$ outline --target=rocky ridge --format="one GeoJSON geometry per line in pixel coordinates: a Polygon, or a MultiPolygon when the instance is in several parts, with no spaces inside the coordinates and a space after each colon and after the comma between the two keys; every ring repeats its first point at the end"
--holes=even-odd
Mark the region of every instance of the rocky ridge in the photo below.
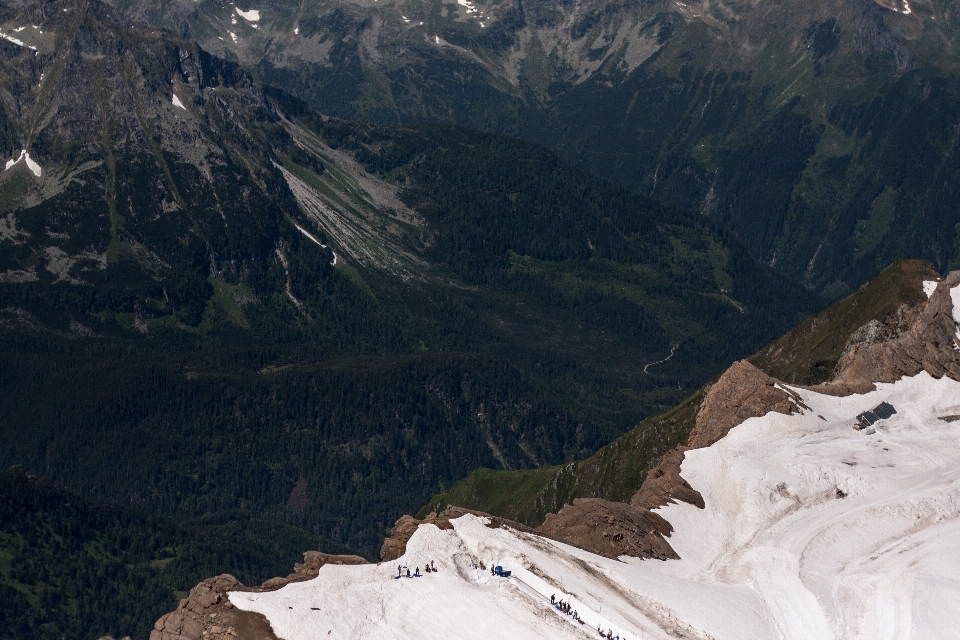
{"type": "Polygon", "coordinates": [[[225,574],[205,580],[192,589],[187,598],[181,600],[176,610],[161,617],[156,623],[149,640],[232,640],[238,638],[256,638],[260,640],[276,640],[275,636],[268,622],[262,615],[235,609],[226,595],[228,591],[274,591],[292,582],[299,582],[316,578],[320,568],[326,564],[363,564],[368,561],[358,556],[326,554],[318,551],[306,551],[304,555],[304,562],[296,564],[294,572],[284,578],[277,577],[268,580],[258,587],[248,587],[239,582],[233,575],[225,574]]]}

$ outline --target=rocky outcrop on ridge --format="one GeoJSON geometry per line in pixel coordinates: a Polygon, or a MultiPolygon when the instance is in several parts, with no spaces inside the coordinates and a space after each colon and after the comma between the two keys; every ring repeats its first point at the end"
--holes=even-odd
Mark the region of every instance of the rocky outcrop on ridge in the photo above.
{"type": "Polygon", "coordinates": [[[226,596],[227,591],[244,587],[234,576],[225,574],[205,580],[192,589],[188,597],[180,601],[178,608],[158,619],[149,640],[234,640],[238,638],[256,638],[264,640],[278,640],[265,616],[235,609],[226,596]]]}
{"type": "Polygon", "coordinates": [[[234,640],[238,638],[255,638],[259,640],[276,640],[276,636],[265,617],[260,614],[235,609],[226,594],[230,591],[275,591],[290,583],[304,581],[317,577],[320,568],[326,564],[364,564],[368,561],[359,556],[347,555],[332,555],[317,551],[306,551],[304,555],[304,562],[295,564],[294,572],[284,578],[273,578],[266,581],[259,587],[246,587],[232,575],[226,574],[204,580],[192,589],[187,598],[181,600],[176,610],[160,618],[151,633],[150,640],[234,640]]]}
{"type": "Polygon", "coordinates": [[[390,536],[385,539],[380,551],[381,561],[388,561],[395,560],[405,553],[407,543],[420,525],[427,524],[432,524],[443,530],[448,530],[454,528],[450,521],[468,513],[489,519],[487,526],[494,528],[505,526],[521,531],[534,532],[531,528],[516,522],[475,510],[466,509],[451,505],[439,513],[435,512],[431,513],[423,519],[418,519],[406,514],[397,520],[391,531],[390,536]]]}
{"type": "Polygon", "coordinates": [[[777,381],[744,359],[731,365],[714,384],[708,387],[696,419],[696,425],[688,440],[688,447],[692,449],[709,446],[723,437],[735,426],[752,417],[760,417],[771,411],[787,414],[795,413],[802,405],[800,397],[783,386],[777,381]]]}
{"type": "Polygon", "coordinates": [[[631,500],[631,505],[643,509],[651,510],[669,504],[677,502],[686,502],[700,508],[704,508],[705,504],[702,495],[694,489],[679,475],[685,452],[690,448],[681,446],[671,450],[664,455],[661,463],[649,472],[646,480],[631,500]]]}
{"type": "Polygon", "coordinates": [[[326,564],[345,565],[368,564],[367,560],[359,556],[353,555],[338,555],[328,554],[318,551],[306,551],[304,555],[304,562],[295,564],[294,571],[285,578],[279,577],[269,579],[263,583],[258,590],[274,590],[293,582],[300,582],[315,578],[319,573],[319,569],[326,564]]]}
{"type": "Polygon", "coordinates": [[[820,391],[827,389],[839,395],[872,391],[876,382],[893,382],[905,376],[914,376],[924,370],[937,379],[945,375],[960,381],[960,343],[956,321],[953,314],[953,301],[950,290],[960,284],[960,271],[954,271],[940,281],[928,300],[912,309],[902,309],[878,324],[872,340],[863,340],[850,346],[837,365],[837,371],[832,381],[816,389],[820,391]]]}
{"type": "Polygon", "coordinates": [[[609,501],[597,498],[575,499],[573,505],[565,505],[558,514],[549,514],[545,522],[536,530],[539,534],[609,558],[617,558],[625,555],[635,557],[666,560],[680,558],[664,539],[672,533],[672,526],[658,514],[654,513],[648,509],[638,508],[630,504],[609,501]]]}

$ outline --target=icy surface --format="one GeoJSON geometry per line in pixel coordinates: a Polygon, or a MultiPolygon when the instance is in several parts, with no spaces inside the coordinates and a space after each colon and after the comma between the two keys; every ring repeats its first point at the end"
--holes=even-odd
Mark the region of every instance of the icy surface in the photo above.
{"type": "Polygon", "coordinates": [[[252,10],[244,11],[237,8],[236,13],[241,17],[250,22],[256,22],[260,20],[260,15],[258,10],[252,10]]]}
{"type": "Polygon", "coordinates": [[[173,105],[182,109],[186,111],[186,109],[184,105],[181,100],[180,100],[176,94],[172,94],[172,103],[173,105]]]}
{"type": "Polygon", "coordinates": [[[929,298],[933,293],[935,291],[939,281],[923,281],[922,286],[923,286],[923,290],[927,297],[929,298]]]}
{"type": "Polygon", "coordinates": [[[8,170],[21,161],[24,161],[30,171],[38,178],[42,176],[42,170],[40,165],[30,157],[29,153],[25,150],[22,150],[20,156],[15,159],[8,160],[5,165],[5,170],[8,170]]]}
{"type": "Polygon", "coordinates": [[[230,593],[231,601],[239,608],[264,613],[280,638],[302,640],[330,638],[505,638],[526,639],[595,637],[597,625],[623,638],[808,639],[955,638],[960,611],[960,455],[960,422],[939,419],[960,414],[960,383],[922,373],[893,384],[878,384],[875,392],[841,398],[796,389],[809,409],[790,416],[774,413],[745,421],[711,447],[686,452],[681,475],[703,494],[706,509],[678,503],[659,510],[675,529],[669,540],[682,561],[611,560],[533,535],[486,527],[479,517],[463,516],[450,531],[422,525],[410,540],[404,558],[380,566],[324,566],[315,580],[289,585],[273,593],[230,593]],[[873,435],[852,430],[855,415],[885,401],[898,408],[896,415],[876,423],[873,435]],[[570,602],[586,622],[582,627],[550,606],[549,595],[570,602]],[[399,565],[422,568],[432,560],[440,572],[394,580],[399,565]],[[500,565],[514,573],[510,579],[493,578],[488,571],[474,567],[482,562],[487,567],[500,565]]]}

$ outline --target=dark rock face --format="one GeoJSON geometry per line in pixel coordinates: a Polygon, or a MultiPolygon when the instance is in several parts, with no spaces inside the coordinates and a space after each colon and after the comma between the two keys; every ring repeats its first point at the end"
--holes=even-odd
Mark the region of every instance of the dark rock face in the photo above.
{"type": "Polygon", "coordinates": [[[0,282],[31,282],[96,286],[103,303],[145,319],[169,314],[189,326],[199,323],[209,291],[211,275],[232,282],[245,281],[259,297],[283,283],[269,283],[268,273],[288,217],[300,215],[281,173],[274,166],[273,147],[283,147],[289,139],[274,126],[279,117],[252,79],[238,67],[211,57],[194,43],[130,21],[96,0],[88,2],[54,2],[33,4],[10,17],[6,27],[25,26],[24,47],[0,39],[0,73],[6,87],[0,92],[0,153],[5,161],[25,151],[43,168],[39,176],[22,161],[0,173],[0,206],[12,231],[0,258],[0,282]]]}

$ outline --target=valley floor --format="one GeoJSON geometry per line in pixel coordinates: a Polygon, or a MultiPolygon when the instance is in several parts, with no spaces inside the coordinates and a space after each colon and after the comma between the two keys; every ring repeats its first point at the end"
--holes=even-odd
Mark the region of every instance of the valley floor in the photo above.
{"type": "Polygon", "coordinates": [[[923,374],[891,384],[878,384],[876,392],[839,398],[799,389],[805,408],[791,416],[774,413],[745,421],[712,447],[687,452],[681,474],[705,499],[706,509],[678,503],[659,510],[675,529],[669,540],[682,561],[611,560],[543,538],[506,529],[491,529],[472,514],[454,521],[453,531],[421,525],[399,561],[379,565],[324,566],[316,579],[269,593],[231,592],[230,599],[239,608],[264,613],[278,636],[286,640],[337,638],[500,638],[525,639],[598,637],[597,627],[623,639],[683,637],[701,639],[819,638],[888,639],[957,637],[960,609],[960,435],[960,383],[923,374]],[[898,412],[877,424],[875,434],[852,429],[856,415],[886,401],[898,412]],[[396,579],[399,564],[422,570],[432,560],[439,570],[416,578],[396,579]],[[570,603],[584,621],[582,626],[550,605],[550,595],[570,603]],[[492,577],[488,568],[497,564],[513,573],[509,578],[492,577]]]}

